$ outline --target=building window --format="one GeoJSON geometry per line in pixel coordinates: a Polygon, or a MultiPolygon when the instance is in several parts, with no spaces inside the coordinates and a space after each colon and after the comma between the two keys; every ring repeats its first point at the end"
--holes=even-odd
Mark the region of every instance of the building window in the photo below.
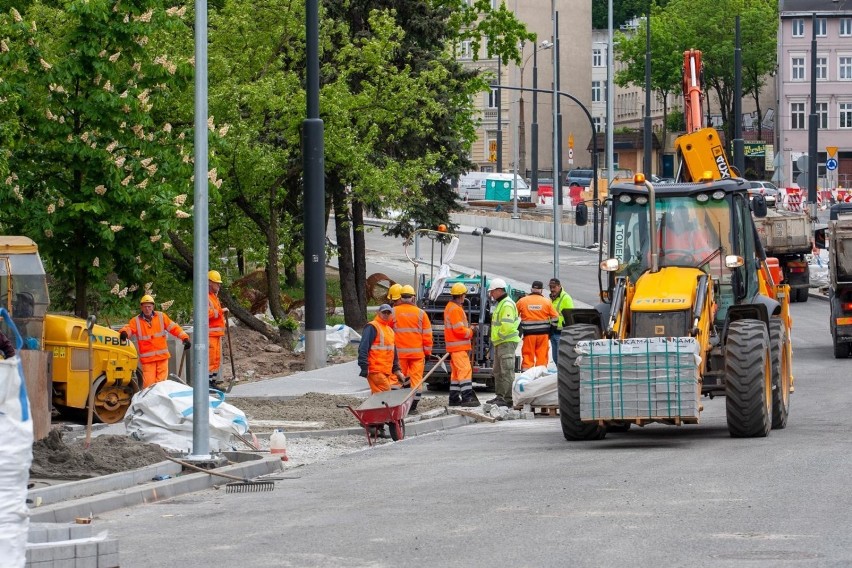
{"type": "Polygon", "coordinates": [[[816,80],[827,80],[828,78],[827,57],[823,56],[818,56],[816,63],[816,80]]]}
{"type": "Polygon", "coordinates": [[[804,37],[804,18],[796,18],[792,20],[792,37],[804,37]]]}
{"type": "Polygon", "coordinates": [[[592,54],[593,59],[592,63],[593,67],[604,67],[603,56],[603,50],[599,48],[594,48],[592,54]]]}
{"type": "Polygon", "coordinates": [[[806,129],[805,120],[805,103],[801,102],[802,103],[791,103],[791,129],[806,129]]]}
{"type": "Polygon", "coordinates": [[[488,94],[487,108],[492,109],[497,108],[497,104],[499,95],[499,89],[491,89],[488,94]]]}
{"type": "Polygon", "coordinates": [[[473,57],[472,49],[471,45],[471,41],[465,40],[458,45],[457,54],[457,59],[472,59],[473,57]]]}
{"type": "Polygon", "coordinates": [[[845,17],[840,19],[839,24],[839,36],[844,37],[852,36],[852,18],[845,17]]]}
{"type": "Polygon", "coordinates": [[[816,103],[816,109],[818,120],[818,127],[821,129],[828,129],[828,102],[816,103]]]}
{"type": "Polygon", "coordinates": [[[593,117],[593,121],[596,133],[597,132],[602,132],[603,117],[593,117]]]}
{"type": "Polygon", "coordinates": [[[842,56],[838,58],[838,76],[839,80],[852,80],[852,57],[848,56],[842,56]]]}
{"type": "Polygon", "coordinates": [[[791,57],[791,79],[795,81],[802,81],[806,79],[805,74],[805,57],[791,57]]]}
{"type": "Polygon", "coordinates": [[[844,129],[852,129],[852,103],[839,103],[839,128],[844,129]]]}
{"type": "Polygon", "coordinates": [[[591,97],[592,102],[603,102],[602,91],[603,91],[601,81],[593,81],[592,84],[592,99],[591,97]]]}
{"type": "Polygon", "coordinates": [[[827,18],[816,18],[816,33],[817,37],[825,37],[827,34],[827,18]]]}

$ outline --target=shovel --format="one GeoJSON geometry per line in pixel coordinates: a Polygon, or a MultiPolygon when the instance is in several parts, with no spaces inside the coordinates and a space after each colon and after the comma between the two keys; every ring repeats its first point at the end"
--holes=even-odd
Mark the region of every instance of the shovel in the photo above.
{"type": "Polygon", "coordinates": [[[232,370],[232,377],[228,382],[224,390],[225,393],[230,393],[236,379],[235,363],[234,361],[231,340],[230,331],[230,327],[227,320],[227,315],[226,313],[225,321],[225,325],[226,335],[228,347],[229,358],[232,370]]]}
{"type": "Polygon", "coordinates": [[[95,399],[93,375],[93,329],[96,319],[96,315],[90,315],[87,320],[86,326],[88,337],[88,356],[89,360],[88,369],[89,386],[88,393],[88,405],[85,442],[84,446],[86,450],[90,447],[95,399]]]}

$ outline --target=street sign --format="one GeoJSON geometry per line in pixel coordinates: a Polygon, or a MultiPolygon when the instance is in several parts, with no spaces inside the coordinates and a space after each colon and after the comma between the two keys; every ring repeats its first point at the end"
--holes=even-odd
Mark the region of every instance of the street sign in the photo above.
{"type": "Polygon", "coordinates": [[[830,171],[833,171],[837,169],[838,165],[838,164],[837,160],[833,158],[829,158],[826,162],[826,169],[830,171]]]}
{"type": "Polygon", "coordinates": [[[803,154],[796,159],[796,164],[799,170],[803,173],[808,173],[808,166],[809,158],[807,154],[803,154]]]}
{"type": "Polygon", "coordinates": [[[807,172],[801,172],[796,178],[796,183],[803,189],[808,189],[807,187],[808,183],[808,179],[807,172]]]}
{"type": "Polygon", "coordinates": [[[569,150],[574,148],[574,137],[572,133],[570,133],[568,139],[569,150]]]}
{"type": "Polygon", "coordinates": [[[827,146],[826,149],[829,158],[833,158],[836,154],[838,150],[838,147],[831,146],[827,146]]]}
{"type": "Polygon", "coordinates": [[[497,162],[497,141],[492,139],[489,143],[489,162],[497,162]]]}

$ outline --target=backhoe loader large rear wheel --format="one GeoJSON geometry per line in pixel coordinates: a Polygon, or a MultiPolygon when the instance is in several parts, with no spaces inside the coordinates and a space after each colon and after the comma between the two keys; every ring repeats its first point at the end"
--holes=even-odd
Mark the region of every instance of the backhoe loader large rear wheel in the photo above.
{"type": "Polygon", "coordinates": [[[726,344],[725,368],[726,380],[726,415],[729,432],[732,437],[766,437],[772,426],[772,373],[768,329],[762,321],[749,319],[730,322],[726,344]]]}
{"type": "Polygon", "coordinates": [[[585,324],[578,324],[564,328],[559,345],[558,366],[558,397],[562,430],[566,440],[573,441],[598,440],[603,439],[607,433],[605,428],[593,423],[583,423],[580,418],[580,371],[576,363],[578,356],[574,349],[578,342],[598,339],[598,332],[596,326],[585,324]]]}
{"type": "Polygon", "coordinates": [[[786,427],[789,410],[791,385],[792,381],[789,338],[783,321],[779,318],[771,318],[769,326],[770,349],[772,370],[772,429],[782,429],[786,427]]]}

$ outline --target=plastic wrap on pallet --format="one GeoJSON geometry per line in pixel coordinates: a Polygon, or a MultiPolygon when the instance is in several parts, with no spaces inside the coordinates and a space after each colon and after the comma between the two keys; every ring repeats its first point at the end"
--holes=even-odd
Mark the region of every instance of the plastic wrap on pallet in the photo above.
{"type": "Polygon", "coordinates": [[[576,360],[580,370],[580,411],[582,420],[698,418],[699,405],[699,368],[701,361],[698,342],[692,337],[672,338],[636,338],[621,340],[600,340],[580,342],[575,350],[582,355],[576,360]]]}

